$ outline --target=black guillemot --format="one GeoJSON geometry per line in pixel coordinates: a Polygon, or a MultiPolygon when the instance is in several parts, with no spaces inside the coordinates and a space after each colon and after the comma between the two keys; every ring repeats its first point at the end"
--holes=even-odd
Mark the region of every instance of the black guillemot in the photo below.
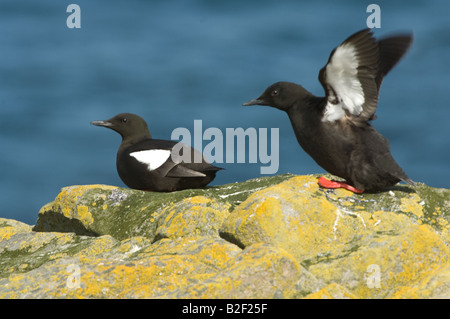
{"type": "Polygon", "coordinates": [[[126,113],[121,113],[106,121],[92,121],[92,125],[107,127],[119,133],[122,137],[122,142],[117,152],[116,165],[118,173],[121,179],[128,187],[140,190],[164,192],[203,187],[210,183],[215,177],[217,171],[222,169],[207,162],[198,151],[189,146],[177,147],[179,154],[173,151],[175,146],[181,146],[176,141],[153,139],[144,119],[134,114],[126,113]],[[189,150],[191,154],[188,161],[182,159],[183,151],[189,150]],[[196,163],[195,158],[202,159],[196,163]]]}
{"type": "Polygon", "coordinates": [[[319,185],[325,188],[345,188],[356,193],[380,191],[401,181],[414,185],[413,181],[407,176],[391,155],[388,141],[368,122],[376,118],[375,113],[377,106],[380,87],[384,76],[392,69],[410,47],[412,36],[408,34],[403,34],[376,40],[369,28],[353,34],[331,52],[328,62],[320,71],[319,80],[325,90],[326,97],[316,97],[301,86],[290,82],[278,82],[268,87],[260,97],[245,103],[242,105],[267,105],[287,112],[299,144],[320,166],[330,173],[346,180],[344,181],[329,180],[323,177],[319,177],[319,185]]]}

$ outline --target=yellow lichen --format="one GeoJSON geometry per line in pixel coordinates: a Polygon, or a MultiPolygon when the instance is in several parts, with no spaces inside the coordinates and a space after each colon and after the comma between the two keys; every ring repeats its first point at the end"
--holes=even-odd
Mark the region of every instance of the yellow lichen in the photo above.
{"type": "MultiPolygon", "coordinates": [[[[77,204],[78,198],[84,194],[88,190],[92,189],[113,190],[118,188],[118,187],[106,185],[94,185],[87,185],[64,187],[55,199],[55,201],[46,205],[42,207],[40,213],[43,213],[52,210],[60,211],[65,217],[72,218],[77,204]]],[[[90,221],[89,217],[87,217],[86,222],[90,221]]]]}
{"type": "Polygon", "coordinates": [[[409,197],[405,198],[401,198],[401,203],[399,209],[399,210],[407,213],[411,213],[418,217],[423,217],[423,207],[424,206],[420,205],[421,200],[419,196],[415,193],[409,197]]]}
{"type": "Polygon", "coordinates": [[[334,283],[333,283],[316,292],[310,294],[305,297],[304,299],[358,299],[358,297],[350,292],[345,288],[338,284],[334,283]]]}
{"type": "Polygon", "coordinates": [[[436,267],[428,272],[418,280],[413,282],[408,286],[403,286],[394,291],[389,297],[393,299],[413,299],[432,298],[447,299],[450,295],[448,289],[450,282],[450,263],[440,267],[436,267]]]}
{"type": "MultiPolygon", "coordinates": [[[[395,191],[395,198],[384,193],[355,195],[343,189],[326,192],[320,189],[314,176],[297,176],[277,185],[258,189],[229,213],[230,204],[203,196],[181,199],[150,212],[154,206],[148,202],[144,207],[131,205],[133,210],[124,212],[142,215],[153,222],[152,237],[131,237],[120,242],[109,235],[99,237],[79,236],[74,233],[31,232],[31,226],[0,221],[0,240],[9,240],[6,247],[16,247],[20,252],[20,261],[14,264],[8,263],[9,251],[0,266],[4,275],[1,280],[0,298],[42,297],[71,298],[246,298],[297,297],[314,290],[307,298],[428,298],[448,296],[449,272],[449,223],[445,216],[446,208],[420,198],[418,194],[395,191]],[[79,267],[80,285],[74,288],[69,285],[71,279],[70,264],[79,267]],[[312,279],[311,289],[298,291],[306,272],[312,279]],[[379,286],[373,287],[370,283],[378,275],[379,286]],[[218,237],[219,227],[224,236],[218,237]],[[13,236],[24,232],[27,236],[13,236]]],[[[90,188],[105,188],[99,185],[65,187],[55,200],[42,208],[39,214],[51,211],[82,221],[86,226],[99,222],[108,208],[105,195],[94,195],[92,203],[83,194],[90,188]]]]}
{"type": "Polygon", "coordinates": [[[11,236],[17,233],[17,229],[14,228],[14,227],[8,226],[10,227],[1,227],[0,230],[0,240],[9,240],[11,236]]]}
{"type": "Polygon", "coordinates": [[[122,253],[130,251],[132,246],[130,243],[125,243],[121,245],[118,249],[118,251],[122,253]]]}
{"type": "Polygon", "coordinates": [[[77,207],[77,215],[75,216],[74,217],[81,221],[83,224],[84,225],[87,227],[93,223],[94,221],[92,214],[89,211],[89,207],[84,205],[80,205],[78,206],[77,207]]]}
{"type": "Polygon", "coordinates": [[[207,204],[211,202],[211,200],[203,196],[196,196],[188,198],[187,198],[183,200],[184,203],[188,202],[194,204],[207,204]]]}

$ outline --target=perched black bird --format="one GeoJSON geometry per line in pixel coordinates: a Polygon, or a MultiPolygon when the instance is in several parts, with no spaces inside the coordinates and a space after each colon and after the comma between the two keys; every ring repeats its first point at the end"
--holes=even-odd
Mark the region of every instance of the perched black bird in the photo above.
{"type": "Polygon", "coordinates": [[[153,139],[144,119],[134,114],[123,113],[105,121],[92,121],[92,125],[107,127],[119,133],[123,138],[117,154],[116,164],[118,173],[123,182],[130,188],[149,191],[167,192],[191,188],[200,188],[205,186],[215,178],[217,171],[223,169],[207,163],[201,153],[189,146],[174,141],[153,139]],[[186,151],[191,153],[186,155],[186,151]]]}
{"type": "Polygon", "coordinates": [[[412,42],[412,35],[401,35],[390,37],[377,41],[369,29],[365,29],[354,34],[333,50],[326,65],[320,71],[319,80],[325,90],[326,97],[316,97],[301,86],[290,82],[278,82],[268,87],[260,97],[242,105],[268,105],[287,112],[299,143],[304,150],[323,168],[330,173],[345,179],[345,182],[329,181],[322,176],[319,180],[319,185],[328,188],[336,188],[343,187],[357,193],[365,191],[378,191],[402,181],[412,185],[414,184],[395,161],[391,155],[388,141],[368,122],[375,119],[380,86],[384,77],[402,57],[412,42]]]}

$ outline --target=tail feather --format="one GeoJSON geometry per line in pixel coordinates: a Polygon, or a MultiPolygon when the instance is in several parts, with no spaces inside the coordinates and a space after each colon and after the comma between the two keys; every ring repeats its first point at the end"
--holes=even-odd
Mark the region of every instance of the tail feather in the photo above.
{"type": "Polygon", "coordinates": [[[404,178],[401,178],[401,180],[408,184],[412,186],[415,186],[416,184],[416,182],[415,182],[408,177],[404,178]]]}

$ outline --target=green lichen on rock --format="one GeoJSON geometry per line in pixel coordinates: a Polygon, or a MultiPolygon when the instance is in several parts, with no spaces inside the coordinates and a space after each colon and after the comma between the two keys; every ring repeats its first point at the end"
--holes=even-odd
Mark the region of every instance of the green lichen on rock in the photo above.
{"type": "Polygon", "coordinates": [[[354,194],[345,190],[324,190],[317,186],[317,176],[296,176],[288,174],[251,180],[241,183],[169,193],[153,193],[103,185],[72,186],[63,188],[54,201],[42,207],[35,227],[14,220],[0,219],[0,298],[450,298],[449,260],[450,190],[432,188],[422,184],[413,187],[399,185],[378,194],[354,194]]]}
{"type": "MultiPolygon", "coordinates": [[[[203,189],[196,189],[167,193],[146,192],[104,185],[71,186],[63,188],[54,201],[42,207],[34,231],[43,231],[74,232],[80,235],[94,236],[109,235],[120,240],[136,236],[144,236],[151,239],[155,238],[157,229],[168,212],[167,207],[174,203],[202,196],[207,199],[214,200],[213,206],[219,205],[228,211],[243,201],[254,191],[290,178],[293,175],[281,175],[268,178],[259,178],[240,183],[236,183],[203,189]]],[[[183,203],[193,209],[189,202],[183,203]]]]}

